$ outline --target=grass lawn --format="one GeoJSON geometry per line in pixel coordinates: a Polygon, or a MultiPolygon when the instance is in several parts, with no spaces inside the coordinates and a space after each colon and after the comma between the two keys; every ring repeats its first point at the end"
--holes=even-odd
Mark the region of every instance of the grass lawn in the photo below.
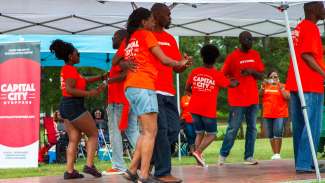
{"type": "MultiPolygon", "coordinates": [[[[0,174],[0,179],[11,178],[25,177],[40,176],[49,176],[62,175],[65,169],[65,164],[40,164],[39,168],[17,169],[1,169],[0,174]]],[[[268,139],[257,139],[255,147],[255,156],[257,160],[268,160],[272,155],[270,145],[268,139]]],[[[239,162],[243,161],[244,145],[244,140],[236,140],[235,144],[232,150],[230,155],[227,160],[227,162],[239,162]]],[[[205,151],[204,156],[208,164],[216,164],[218,157],[218,153],[221,147],[222,141],[216,141],[205,151]]],[[[283,146],[282,150],[281,155],[283,159],[292,159],[293,155],[292,138],[285,138],[283,141],[283,146]]],[[[186,165],[192,165],[196,163],[193,157],[183,157],[179,161],[177,157],[173,159],[173,166],[186,165]]],[[[109,162],[101,161],[96,160],[96,165],[100,170],[104,170],[111,165],[109,162]]],[[[85,164],[85,160],[79,159],[76,165],[78,170],[81,170],[83,165],[85,164]]]]}

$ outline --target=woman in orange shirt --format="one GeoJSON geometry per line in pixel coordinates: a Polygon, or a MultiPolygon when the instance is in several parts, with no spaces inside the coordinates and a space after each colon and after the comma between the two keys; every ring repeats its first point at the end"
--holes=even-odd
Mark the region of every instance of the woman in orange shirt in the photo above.
{"type": "Polygon", "coordinates": [[[149,10],[144,8],[138,8],[132,12],[128,19],[127,26],[128,38],[124,40],[112,61],[113,65],[117,64],[123,57],[128,62],[133,62],[137,67],[133,70],[128,70],[124,85],[126,96],[131,106],[131,110],[138,116],[138,120],[140,124],[141,130],[140,136],[138,138],[135,152],[129,168],[125,174],[125,178],[132,181],[145,182],[156,182],[149,174],[149,168],[157,131],[157,121],[158,103],[155,88],[155,84],[158,72],[156,68],[157,65],[155,57],[157,58],[165,65],[173,67],[183,67],[187,62],[187,60],[176,61],[166,56],[161,50],[155,37],[151,31],[154,26],[154,19],[149,10]],[[137,174],[137,170],[140,165],[141,167],[140,179],[137,174]]]}
{"type": "Polygon", "coordinates": [[[74,164],[78,145],[81,138],[81,132],[84,132],[88,136],[87,147],[87,162],[83,169],[83,172],[93,175],[95,177],[101,177],[101,173],[96,168],[93,161],[97,146],[98,133],[95,122],[90,113],[84,108],[84,97],[95,96],[100,93],[103,88],[103,85],[96,89],[86,90],[86,86],[87,82],[94,82],[104,78],[103,76],[89,78],[85,78],[78,73],[77,68],[72,65],[79,63],[79,54],[77,49],[71,44],[58,39],[53,41],[50,46],[50,50],[59,60],[64,60],[65,64],[62,68],[60,76],[61,82],[62,97],[59,110],[64,123],[65,129],[69,137],[69,144],[67,150],[67,160],[66,171],[64,174],[64,179],[68,179],[83,178],[84,176],[74,169],[74,164]]]}
{"type": "Polygon", "coordinates": [[[263,104],[263,117],[264,119],[263,124],[265,128],[267,136],[270,140],[271,146],[274,154],[270,159],[281,159],[280,153],[284,126],[284,121],[288,116],[288,101],[290,97],[289,92],[285,88],[285,84],[280,83],[279,76],[277,71],[273,70],[267,75],[267,79],[263,82],[262,86],[263,104]]]}

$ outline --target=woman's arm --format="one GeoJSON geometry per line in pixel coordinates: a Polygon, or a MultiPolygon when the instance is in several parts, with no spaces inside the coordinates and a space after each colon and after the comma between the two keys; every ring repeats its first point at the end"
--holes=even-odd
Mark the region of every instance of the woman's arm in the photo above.
{"type": "Polygon", "coordinates": [[[100,80],[104,80],[107,79],[108,75],[109,72],[107,72],[102,75],[97,76],[87,77],[85,78],[87,82],[88,83],[92,83],[100,80]]]}
{"type": "Polygon", "coordinates": [[[185,59],[180,60],[182,61],[176,61],[166,56],[158,45],[156,46],[154,46],[150,48],[151,52],[160,60],[162,64],[173,67],[180,67],[184,66],[187,62],[187,60],[185,59]]]}
{"type": "Polygon", "coordinates": [[[92,89],[88,91],[84,90],[76,89],[75,86],[76,81],[73,79],[69,78],[65,80],[66,88],[66,92],[72,95],[73,96],[77,97],[81,97],[94,96],[98,94],[100,92],[96,89],[92,89]]]}

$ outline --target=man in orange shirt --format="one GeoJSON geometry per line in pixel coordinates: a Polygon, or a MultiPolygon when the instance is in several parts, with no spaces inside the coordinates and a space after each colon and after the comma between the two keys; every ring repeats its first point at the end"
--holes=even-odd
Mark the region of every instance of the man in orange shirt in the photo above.
{"type": "Polygon", "coordinates": [[[228,156],[236,138],[238,130],[239,129],[244,118],[245,117],[247,125],[244,159],[246,164],[253,165],[257,164],[253,157],[254,153],[254,149],[257,131],[256,128],[256,116],[258,109],[258,100],[259,96],[258,93],[257,80],[262,79],[264,68],[262,61],[258,52],[252,49],[252,36],[249,32],[245,31],[240,33],[239,40],[241,47],[235,50],[227,56],[222,70],[225,76],[235,79],[241,83],[236,87],[232,88],[228,88],[228,101],[230,108],[227,131],[220,151],[219,161],[219,165],[223,165],[227,156],[228,156]]]}
{"type": "MultiPolygon", "coordinates": [[[[310,125],[313,141],[315,145],[315,151],[317,152],[320,134],[323,110],[324,92],[324,88],[323,86],[325,74],[325,70],[323,58],[323,49],[319,30],[317,24],[318,21],[324,19],[325,11],[323,2],[312,2],[304,4],[305,19],[299,23],[293,32],[293,38],[296,57],[301,79],[301,81],[303,92],[305,98],[306,106],[301,106],[300,98],[299,98],[297,86],[292,63],[291,61],[290,63],[288,71],[286,88],[290,91],[290,112],[292,120],[293,132],[293,139],[295,159],[295,167],[297,173],[305,173],[314,172],[313,162],[305,124],[302,111],[302,108],[306,108],[310,125]]],[[[320,171],[325,172],[325,168],[321,168],[320,171]]]]}
{"type": "MultiPolygon", "coordinates": [[[[159,72],[156,83],[156,90],[159,108],[158,119],[158,129],[153,156],[155,171],[154,175],[160,182],[181,182],[181,180],[171,175],[171,145],[177,141],[180,128],[179,113],[178,114],[176,93],[173,84],[174,84],[173,77],[173,70],[179,72],[183,71],[187,67],[177,68],[168,67],[162,64],[158,63],[157,67],[159,72]]],[[[163,28],[168,28],[171,22],[170,12],[169,8],[165,4],[155,3],[151,9],[153,15],[156,23],[153,33],[158,41],[158,44],[166,55],[175,60],[181,60],[182,56],[179,50],[176,42],[173,36],[166,32],[163,28]]]]}

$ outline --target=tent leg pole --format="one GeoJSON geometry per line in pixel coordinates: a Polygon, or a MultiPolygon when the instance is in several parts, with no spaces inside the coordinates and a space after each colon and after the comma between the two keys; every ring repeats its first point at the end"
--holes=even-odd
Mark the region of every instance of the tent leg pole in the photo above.
{"type": "MultiPolygon", "coordinates": [[[[179,73],[177,73],[176,76],[176,80],[177,96],[177,104],[178,112],[180,115],[180,90],[179,86],[180,88],[179,73]]],[[[181,137],[179,132],[178,137],[178,159],[181,160],[181,137]]]]}
{"type": "Polygon", "coordinates": [[[309,122],[307,111],[306,104],[302,88],[301,80],[297,63],[297,60],[294,48],[294,46],[288,17],[287,8],[283,9],[285,19],[289,45],[291,57],[292,59],[295,76],[298,88],[298,92],[301,104],[304,119],[307,130],[307,133],[308,137],[314,165],[316,172],[316,176],[318,181],[320,182],[321,180],[317,158],[313,141],[309,122]]]}

